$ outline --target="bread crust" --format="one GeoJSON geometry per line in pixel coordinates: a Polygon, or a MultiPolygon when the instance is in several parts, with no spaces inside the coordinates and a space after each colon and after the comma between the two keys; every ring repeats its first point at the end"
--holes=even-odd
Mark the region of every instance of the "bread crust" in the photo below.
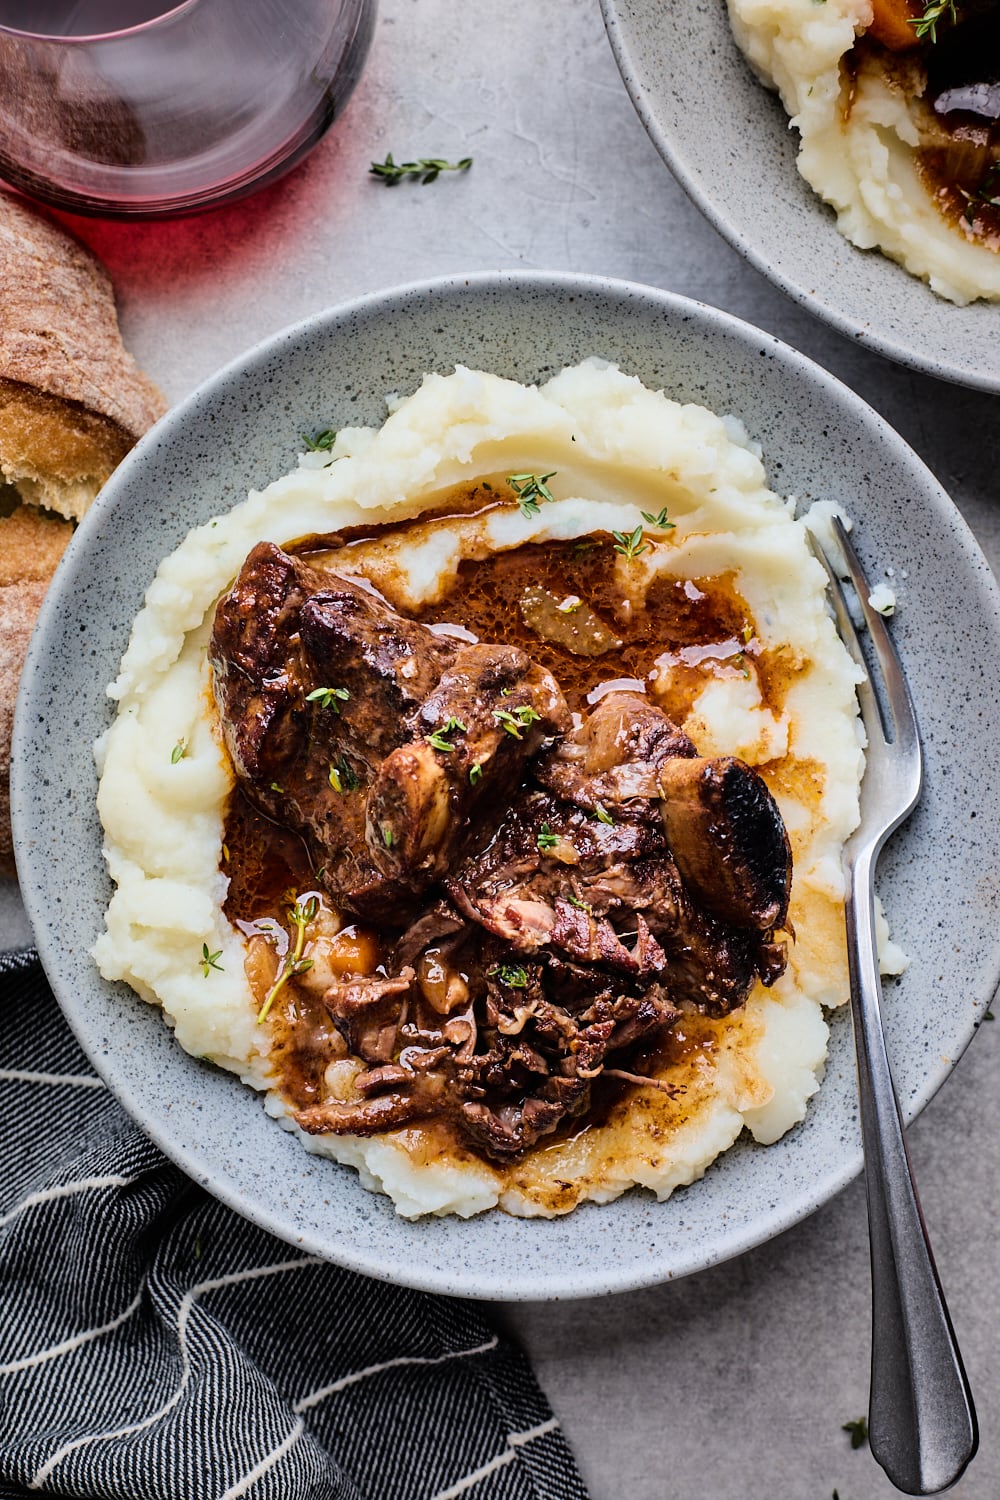
{"type": "Polygon", "coordinates": [[[111,282],[103,267],[90,252],[61,228],[11,196],[0,194],[0,378],[29,386],[109,419],[134,443],[163,413],[166,404],[160,391],[139,369],[121,343],[111,282]]]}
{"type": "Polygon", "coordinates": [[[29,638],[48,583],[79,519],[124,455],[167,408],[161,392],[138,368],[121,343],[112,286],[105,270],[88,250],[57,225],[15,197],[0,193],[0,875],[14,875],[9,815],[9,769],[14,702],[29,638]]]}

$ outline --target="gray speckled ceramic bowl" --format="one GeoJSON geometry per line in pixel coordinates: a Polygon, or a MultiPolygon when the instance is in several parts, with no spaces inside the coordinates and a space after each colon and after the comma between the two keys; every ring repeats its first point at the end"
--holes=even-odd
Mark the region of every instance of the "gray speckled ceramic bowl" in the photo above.
{"type": "Polygon", "coordinates": [[[819,319],[902,364],[956,383],[989,391],[1000,391],[1000,303],[978,303],[962,308],[953,306],[878,252],[859,250],[838,233],[833,211],[817,197],[796,170],[798,142],[779,100],[756,79],[732,38],[724,0],[601,0],[609,37],[627,89],[649,135],[678,180],[714,226],[752,264],[819,319]]]}
{"type": "Polygon", "coordinates": [[[990,685],[1000,653],[998,595],[987,566],[958,513],[928,471],[883,420],[836,380],[780,342],[714,310],[660,291],[585,277],[511,273],[453,279],[391,291],[327,312],[274,337],[220,373],[165,418],[121,466],[78,531],[47,598],[32,645],[17,713],[13,796],[20,880],[46,970],[69,1020],[95,1065],[132,1115],[186,1172],[236,1209],[290,1242],[371,1275],[443,1292],[479,1297],[537,1299],[593,1294],[656,1283],[731,1257],[799,1220],[841,1188],[861,1167],[849,1020],[837,1016],[827,1077],[804,1124],[769,1149],[740,1142],[697,1183],[662,1205],[638,1191],[605,1208],[586,1205],[558,1221],[520,1220],[493,1213],[470,1220],[403,1221],[384,1198],[365,1193],[352,1171],[306,1153],[265,1114],[255,1093],[181,1052],[158,1014],[122,985],[104,983],[88,956],[111,891],[101,855],[91,743],[111,719],[103,687],[113,678],[143,595],[160,560],[196,524],[293,466],[303,430],[382,420],[384,392],[413,390],[424,372],[461,362],[531,381],[590,354],[601,354],[674,396],[738,415],[763,445],[773,485],[808,502],[822,496],[839,500],[858,518],[858,545],[878,578],[878,562],[895,565],[899,602],[895,628],[922,719],[927,752],[927,790],[919,809],[883,858],[880,884],[896,935],[914,959],[904,979],[887,991],[887,1023],[904,1110],[909,1118],[932,1096],[971,1037],[1000,975],[1000,931],[994,837],[1000,781],[990,685]]]}

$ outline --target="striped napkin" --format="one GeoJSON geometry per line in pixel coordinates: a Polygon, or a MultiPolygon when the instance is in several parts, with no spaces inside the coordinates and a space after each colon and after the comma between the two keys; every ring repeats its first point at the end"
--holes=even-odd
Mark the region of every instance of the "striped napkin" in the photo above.
{"type": "Polygon", "coordinates": [[[177,1170],[129,1121],[89,1066],[63,1020],[33,953],[0,956],[0,1494],[138,1500],[587,1500],[568,1447],[524,1357],[489,1326],[478,1306],[381,1284],[296,1252],[220,1205],[177,1170]]]}

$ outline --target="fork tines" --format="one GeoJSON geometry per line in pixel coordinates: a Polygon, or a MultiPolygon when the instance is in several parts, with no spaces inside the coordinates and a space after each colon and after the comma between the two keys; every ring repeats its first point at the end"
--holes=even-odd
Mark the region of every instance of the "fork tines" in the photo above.
{"type": "Polygon", "coordinates": [[[881,810],[889,831],[913,808],[919,795],[921,782],[921,756],[917,718],[902,666],[884,616],[870,603],[871,587],[840,517],[831,517],[831,531],[838,550],[833,559],[812,532],[807,532],[813,552],[827,573],[838,632],[865,677],[858,685],[858,697],[868,741],[868,760],[865,779],[872,794],[864,798],[867,813],[875,819],[881,810]],[[841,579],[847,575],[861,609],[871,646],[870,655],[864,652],[841,579]]]}

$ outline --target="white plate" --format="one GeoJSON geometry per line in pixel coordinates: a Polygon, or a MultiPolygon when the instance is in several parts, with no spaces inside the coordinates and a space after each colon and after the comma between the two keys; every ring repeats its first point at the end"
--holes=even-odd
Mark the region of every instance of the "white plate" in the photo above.
{"type": "Polygon", "coordinates": [[[386,1199],[364,1192],[352,1171],[308,1154],[263,1113],[259,1098],[231,1077],[185,1055],[155,1012],[124,986],[104,982],[89,957],[111,891],[102,858],[91,744],[111,718],[103,687],[112,679],[155,566],[197,524],[294,466],[302,431],[382,420],[385,392],[415,389],[423,373],[461,362],[531,381],[590,354],[603,355],[670,395],[738,415],[762,444],[773,485],[808,502],[823,496],[842,502],[858,520],[857,542],[865,559],[895,564],[900,605],[894,627],[922,719],[927,755],[927,792],[917,814],[889,846],[879,881],[898,938],[914,962],[886,999],[889,1042],[907,1118],[929,1100],[971,1037],[1000,976],[1000,927],[994,863],[999,779],[991,708],[1000,634],[997,588],[965,524],[929,472],[881,418],[832,377],[775,339],[712,309],[656,290],[593,278],[539,274],[489,274],[388,291],[317,316],[250,351],[170,413],[123,463],[80,528],[46,599],[25,672],[16,721],[13,801],[20,881],[47,972],[66,1015],[98,1070],[134,1117],[184,1170],[235,1209],[292,1243],[368,1274],[428,1289],[482,1298],[566,1298],[643,1286],[698,1270],[767,1239],[825,1202],[861,1168],[850,1029],[846,1015],[835,1017],[828,1075],[803,1124],[767,1150],[741,1141],[703,1179],[662,1205],[639,1191],[603,1208],[588,1204],[558,1221],[518,1220],[495,1212],[470,1220],[402,1221],[386,1199]]]}
{"type": "Polygon", "coordinates": [[[601,0],[609,37],[627,89],[649,135],[678,180],[714,226],[752,264],[810,312],[852,338],[909,367],[960,384],[992,392],[1000,391],[1000,304],[979,302],[962,308],[951,305],[878,252],[857,249],[838,232],[833,211],[817,197],[796,170],[797,140],[779,100],[756,79],[732,38],[724,0],[601,0]]]}

